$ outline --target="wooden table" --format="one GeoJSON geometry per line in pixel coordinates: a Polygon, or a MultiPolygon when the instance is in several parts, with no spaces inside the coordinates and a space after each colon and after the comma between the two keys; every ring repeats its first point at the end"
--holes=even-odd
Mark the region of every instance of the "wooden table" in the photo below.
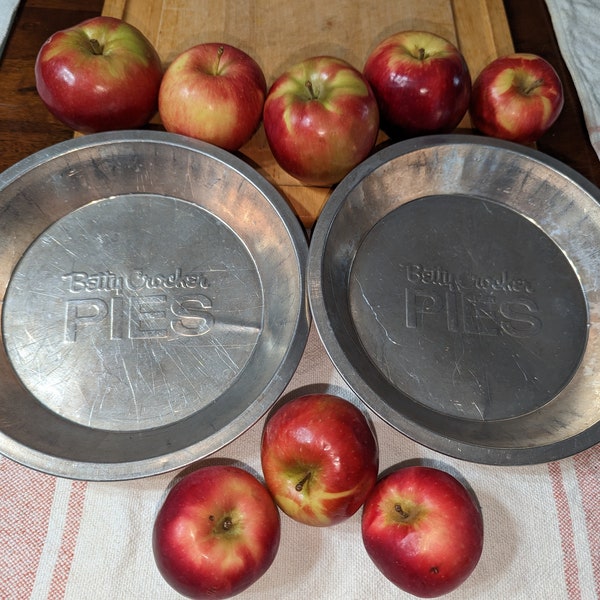
{"type": "MultiPolygon", "coordinates": [[[[34,152],[71,137],[74,133],[51,116],[42,104],[36,92],[33,67],[36,55],[42,43],[55,31],[77,23],[102,12],[103,0],[23,0],[0,65],[0,172],[34,152]]],[[[544,0],[504,0],[515,49],[537,53],[549,60],[557,69],[565,85],[566,101],[560,118],[551,129],[538,143],[539,149],[563,161],[600,186],[600,163],[589,141],[579,101],[568,72],[561,57],[544,0]]]]}

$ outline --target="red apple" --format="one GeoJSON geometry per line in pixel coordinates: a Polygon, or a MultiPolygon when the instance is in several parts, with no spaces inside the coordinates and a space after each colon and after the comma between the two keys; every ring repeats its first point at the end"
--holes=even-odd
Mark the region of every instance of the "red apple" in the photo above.
{"type": "Polygon", "coordinates": [[[378,444],[374,433],[367,419],[358,407],[346,400],[333,395],[315,393],[297,397],[278,407],[265,424],[261,444],[261,461],[266,484],[281,509],[295,521],[314,526],[330,526],[347,519],[359,509],[375,483],[378,472],[378,444]]]}
{"type": "Polygon", "coordinates": [[[219,43],[203,43],[187,49],[174,59],[165,72],[159,94],[159,111],[162,122],[166,130],[202,140],[230,151],[235,151],[249,141],[260,125],[267,86],[262,69],[254,59],[242,50],[227,44],[219,43]]]}
{"type": "Polygon", "coordinates": [[[372,51],[366,60],[363,72],[374,92],[379,105],[382,129],[392,138],[406,137],[424,134],[449,132],[456,128],[467,111],[471,88],[471,77],[466,63],[461,53],[452,43],[440,36],[426,31],[409,30],[396,33],[380,42],[372,51]]]}
{"type": "Polygon", "coordinates": [[[278,550],[280,538],[280,523],[279,512],[267,489],[256,477],[239,467],[222,465],[202,467],[181,479],[168,494],[156,518],[153,533],[153,552],[158,569],[166,581],[178,592],[191,598],[202,599],[219,599],[228,598],[243,591],[263,575],[271,565],[278,550]]]}
{"type": "Polygon", "coordinates": [[[59,120],[75,130],[84,133],[140,127],[146,124],[157,111],[158,92],[162,76],[162,66],[158,54],[148,39],[136,28],[121,20],[109,17],[99,16],[53,34],[40,48],[35,64],[36,87],[40,97],[51,113],[59,120]]]}
{"type": "Polygon", "coordinates": [[[526,144],[534,142],[557,120],[564,103],[563,88],[559,77],[553,67],[545,60],[537,55],[522,53],[518,53],[497,58],[484,68],[474,82],[469,110],[473,124],[482,134],[526,144]]]}
{"type": "Polygon", "coordinates": [[[362,519],[362,536],[366,551],[380,571],[399,588],[415,596],[427,598],[440,596],[453,590],[463,583],[474,570],[481,556],[483,545],[483,520],[478,506],[469,491],[454,477],[445,471],[431,467],[413,466],[398,468],[389,472],[379,480],[364,504],[362,519]]]}
{"type": "Polygon", "coordinates": [[[375,145],[379,128],[379,116],[377,104],[371,89],[359,71],[345,61],[334,57],[320,56],[307,59],[293,66],[278,77],[270,88],[264,105],[263,123],[268,143],[277,163],[290,175],[307,185],[326,186],[337,183],[353,168],[367,157],[375,145]]]}

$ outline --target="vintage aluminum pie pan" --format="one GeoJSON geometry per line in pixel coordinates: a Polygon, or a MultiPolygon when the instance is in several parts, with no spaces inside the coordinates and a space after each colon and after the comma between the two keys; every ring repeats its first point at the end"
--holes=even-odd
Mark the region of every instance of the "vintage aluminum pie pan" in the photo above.
{"type": "Polygon", "coordinates": [[[308,286],[313,320],[330,357],[350,387],[379,416],[408,437],[449,456],[486,464],[509,465],[542,463],[574,454],[600,442],[600,192],[594,185],[558,161],[527,147],[479,136],[454,134],[419,138],[387,146],[359,166],[333,191],[315,226],[309,249],[308,286]]]}
{"type": "Polygon", "coordinates": [[[0,452],[21,464],[53,475],[90,480],[115,480],[142,477],[182,467],[223,447],[257,421],[279,397],[298,365],[308,336],[309,316],[305,277],[308,247],[304,230],[280,193],[243,160],[210,145],[163,132],[125,132],[94,134],[70,140],[33,155],[0,175],[0,279],[2,295],[2,344],[0,350],[0,452]]]}

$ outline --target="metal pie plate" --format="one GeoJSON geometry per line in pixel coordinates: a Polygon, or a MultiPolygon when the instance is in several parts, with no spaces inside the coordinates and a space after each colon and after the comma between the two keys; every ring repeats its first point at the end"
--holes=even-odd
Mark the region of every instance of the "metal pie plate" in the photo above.
{"type": "Polygon", "coordinates": [[[526,147],[471,135],[450,135],[421,138],[388,146],[357,167],[333,192],[315,226],[309,252],[308,285],[313,319],[333,363],[357,395],[384,420],[409,437],[444,454],[476,462],[504,465],[540,463],[571,455],[600,442],[599,302],[600,270],[600,190],[562,163],[526,147]]]}
{"type": "Polygon", "coordinates": [[[0,350],[0,452],[20,463],[54,475],[91,480],[131,479],[181,467],[217,451],[255,423],[274,403],[293,375],[307,340],[309,319],[305,285],[307,242],[301,226],[282,196],[253,169],[235,156],[206,144],[162,132],[123,132],[79,137],[27,158],[0,176],[0,271],[3,345],[0,350]]]}

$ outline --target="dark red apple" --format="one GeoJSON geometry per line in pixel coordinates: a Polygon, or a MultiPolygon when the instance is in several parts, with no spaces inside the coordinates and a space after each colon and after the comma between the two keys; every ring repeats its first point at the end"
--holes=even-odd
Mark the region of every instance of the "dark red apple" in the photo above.
{"type": "Polygon", "coordinates": [[[392,138],[398,138],[435,133],[449,132],[456,128],[468,110],[471,87],[471,77],[466,63],[460,51],[451,42],[436,34],[424,31],[409,30],[396,33],[380,42],[372,51],[365,62],[363,72],[374,92],[380,109],[381,127],[392,138]]]}
{"type": "Polygon", "coordinates": [[[251,585],[267,571],[277,554],[280,538],[280,523],[279,512],[268,490],[254,475],[239,467],[223,465],[202,467],[181,479],[168,494],[156,518],[153,531],[153,552],[158,569],[166,581],[178,592],[191,598],[202,599],[224,599],[240,593],[251,585]]]}
{"type": "Polygon", "coordinates": [[[42,46],[35,61],[35,76],[37,91],[50,112],[63,123],[77,131],[87,133],[140,127],[146,124],[157,111],[159,88],[163,72],[160,58],[150,41],[136,28],[121,20],[109,17],[99,16],[85,21],[75,26],[55,33],[42,46]]]}
{"type": "Polygon", "coordinates": [[[399,588],[415,596],[427,598],[440,596],[454,590],[470,576],[478,563],[483,549],[483,520],[481,512],[472,495],[455,477],[440,469],[422,466],[400,467],[384,475],[378,482],[364,504],[362,518],[362,537],[366,551],[380,571],[399,588]]]}

